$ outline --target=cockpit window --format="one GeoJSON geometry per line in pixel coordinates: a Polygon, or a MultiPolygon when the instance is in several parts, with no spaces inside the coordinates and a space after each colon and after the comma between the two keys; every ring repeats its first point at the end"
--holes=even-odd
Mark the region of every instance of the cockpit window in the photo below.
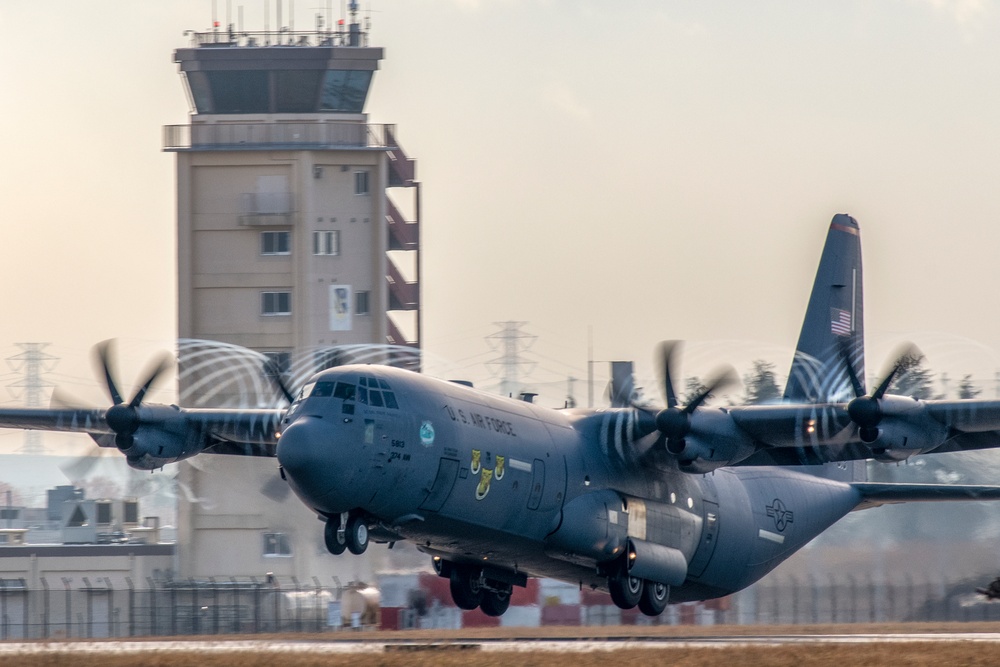
{"type": "Polygon", "coordinates": [[[368,405],[368,391],[363,387],[359,387],[357,391],[357,398],[358,402],[368,405]]]}
{"type": "Polygon", "coordinates": [[[317,382],[310,396],[311,397],[328,397],[333,395],[335,383],[326,381],[328,382],[317,382]]]}
{"type": "Polygon", "coordinates": [[[370,402],[372,406],[377,407],[384,407],[382,392],[374,390],[371,390],[369,393],[370,402]]]}
{"type": "Polygon", "coordinates": [[[386,406],[391,409],[398,409],[398,405],[396,401],[392,392],[385,392],[383,394],[386,406]]]}
{"type": "Polygon", "coordinates": [[[312,391],[314,388],[316,383],[312,382],[307,384],[303,386],[298,396],[298,400],[301,400],[305,398],[310,396],[312,391]]]}
{"type": "Polygon", "coordinates": [[[335,398],[346,400],[355,400],[355,385],[343,382],[337,382],[336,388],[334,394],[335,398]]]}

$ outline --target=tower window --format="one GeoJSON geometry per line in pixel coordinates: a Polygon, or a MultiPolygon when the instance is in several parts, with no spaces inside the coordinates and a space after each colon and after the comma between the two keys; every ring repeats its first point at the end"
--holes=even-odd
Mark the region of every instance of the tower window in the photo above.
{"type": "Polygon", "coordinates": [[[290,315],[291,311],[290,292],[284,291],[280,292],[261,292],[261,314],[267,316],[290,315]]]}
{"type": "Polygon", "coordinates": [[[357,195],[369,195],[369,171],[354,171],[355,181],[355,186],[354,193],[357,195]]]}
{"type": "Polygon", "coordinates": [[[324,231],[317,231],[313,232],[313,255],[322,255],[335,256],[340,254],[340,232],[337,230],[328,230],[324,231]]]}
{"type": "Polygon", "coordinates": [[[280,376],[290,371],[291,367],[291,353],[287,351],[270,351],[262,353],[265,359],[264,364],[264,373],[266,377],[280,376]]]}
{"type": "Polygon", "coordinates": [[[370,311],[370,291],[356,291],[355,296],[356,301],[355,308],[355,315],[368,315],[370,311]]]}
{"type": "Polygon", "coordinates": [[[286,255],[290,254],[290,232],[286,231],[265,231],[260,233],[260,251],[261,255],[286,255]]]}
{"type": "Polygon", "coordinates": [[[267,557],[287,557],[292,555],[291,545],[286,534],[282,533],[263,533],[263,555],[267,557]]]}

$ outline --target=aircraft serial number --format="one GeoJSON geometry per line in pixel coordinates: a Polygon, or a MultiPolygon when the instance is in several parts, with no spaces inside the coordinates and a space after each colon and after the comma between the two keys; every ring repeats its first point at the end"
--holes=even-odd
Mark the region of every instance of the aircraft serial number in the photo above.
{"type": "Polygon", "coordinates": [[[512,423],[506,420],[498,419],[494,417],[473,412],[467,412],[462,409],[456,409],[446,405],[445,408],[453,421],[457,422],[485,430],[513,437],[517,437],[512,423]]]}

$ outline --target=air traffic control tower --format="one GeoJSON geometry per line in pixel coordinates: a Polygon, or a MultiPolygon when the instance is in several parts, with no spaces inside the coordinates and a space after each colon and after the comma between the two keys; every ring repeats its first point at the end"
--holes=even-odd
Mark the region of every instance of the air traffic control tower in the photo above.
{"type": "MultiPolygon", "coordinates": [[[[370,46],[352,3],[353,18],[307,32],[219,30],[189,33],[193,43],[174,52],[192,109],[189,124],[164,127],[164,150],[176,154],[178,285],[178,332],[180,339],[204,339],[246,347],[271,357],[272,367],[287,373],[293,360],[313,359],[307,375],[331,365],[353,361],[336,350],[364,344],[420,347],[419,280],[419,183],[414,180],[415,162],[401,150],[394,126],[369,123],[364,105],[384,50],[370,46]]],[[[274,574],[307,577],[330,569],[316,562],[322,526],[294,497],[277,502],[260,495],[261,483],[272,483],[277,467],[273,460],[216,461],[239,457],[209,457],[217,475],[186,465],[180,474],[185,491],[179,502],[179,575],[186,577],[274,574]]],[[[181,402],[195,394],[185,383],[182,366],[181,402]]]]}

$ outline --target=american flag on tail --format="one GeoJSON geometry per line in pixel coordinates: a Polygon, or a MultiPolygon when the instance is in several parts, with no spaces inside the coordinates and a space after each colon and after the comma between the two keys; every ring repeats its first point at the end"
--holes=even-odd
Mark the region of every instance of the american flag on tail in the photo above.
{"type": "Polygon", "coordinates": [[[832,307],[831,322],[831,329],[832,333],[838,336],[850,336],[852,328],[852,318],[850,312],[832,307]]]}

